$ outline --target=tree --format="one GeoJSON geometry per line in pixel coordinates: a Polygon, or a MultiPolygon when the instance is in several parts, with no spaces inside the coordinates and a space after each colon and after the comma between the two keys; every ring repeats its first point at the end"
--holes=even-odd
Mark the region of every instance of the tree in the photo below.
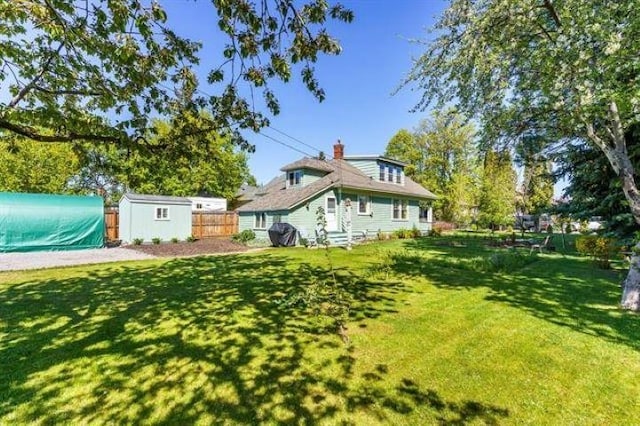
{"type": "Polygon", "coordinates": [[[413,133],[403,129],[394,135],[387,145],[385,155],[408,163],[406,170],[407,175],[441,197],[433,203],[436,216],[442,220],[469,224],[470,212],[477,202],[477,173],[476,169],[477,155],[474,141],[475,131],[472,125],[465,123],[464,119],[453,111],[435,112],[431,119],[422,120],[413,133]]]}
{"type": "MultiPolygon", "coordinates": [[[[238,148],[229,137],[223,137],[211,132],[183,137],[180,150],[170,149],[163,152],[157,151],[153,148],[162,146],[162,140],[171,132],[170,121],[155,120],[149,133],[148,144],[158,155],[150,155],[137,151],[130,152],[125,149],[109,146],[96,147],[88,146],[82,157],[84,161],[84,168],[75,180],[77,188],[102,192],[111,201],[117,201],[120,193],[126,190],[141,193],[180,196],[214,196],[232,199],[243,182],[252,180],[247,163],[247,154],[238,148]]],[[[193,128],[207,127],[208,120],[207,113],[187,118],[193,128]]]]}
{"type": "Polygon", "coordinates": [[[259,130],[268,124],[268,119],[253,102],[255,92],[262,95],[264,106],[271,114],[278,114],[280,105],[268,82],[275,80],[289,81],[294,72],[299,72],[303,83],[321,101],[325,96],[315,77],[313,65],[321,54],[338,54],[341,46],[325,31],[328,20],[351,22],[353,13],[338,4],[330,5],[324,0],[311,0],[305,3],[283,0],[254,1],[248,0],[212,1],[219,30],[228,39],[219,66],[208,73],[207,82],[216,85],[213,96],[204,95],[192,67],[198,64],[200,44],[179,36],[167,25],[167,15],[158,2],[138,0],[89,1],[85,0],[20,0],[0,3],[0,100],[0,129],[42,142],[61,142],[84,141],[113,144],[123,148],[158,147],[146,141],[151,117],[174,117],[170,133],[163,138],[162,144],[168,146],[181,144],[181,136],[194,134],[203,128],[192,128],[182,115],[205,109],[210,113],[206,131],[232,134],[234,142],[247,149],[252,148],[235,128],[259,130]],[[248,101],[237,87],[242,80],[248,84],[248,101]]]}
{"type": "Polygon", "coordinates": [[[494,230],[498,227],[506,225],[513,224],[515,208],[515,196],[516,174],[513,168],[511,156],[508,151],[498,152],[490,149],[485,156],[481,190],[480,191],[480,200],[478,220],[482,226],[486,226],[494,230]]]}
{"type": "Polygon", "coordinates": [[[0,142],[0,186],[0,191],[40,193],[71,193],[69,182],[80,169],[79,160],[72,146],[68,144],[54,143],[46,146],[32,141],[18,142],[13,138],[0,142]]]}
{"type": "MultiPolygon", "coordinates": [[[[640,94],[637,83],[639,70],[637,53],[640,49],[640,1],[634,0],[624,2],[561,0],[453,0],[436,25],[437,36],[429,43],[426,51],[416,63],[406,82],[417,84],[424,94],[417,108],[424,108],[435,101],[439,104],[454,102],[461,111],[481,121],[489,140],[513,139],[528,133],[542,134],[549,140],[566,145],[577,140],[589,141],[606,158],[620,182],[634,220],[640,224],[640,195],[635,180],[635,171],[628,154],[625,132],[640,116],[640,94]]],[[[621,302],[624,308],[640,310],[640,256],[634,255],[626,281],[621,302]]]]}

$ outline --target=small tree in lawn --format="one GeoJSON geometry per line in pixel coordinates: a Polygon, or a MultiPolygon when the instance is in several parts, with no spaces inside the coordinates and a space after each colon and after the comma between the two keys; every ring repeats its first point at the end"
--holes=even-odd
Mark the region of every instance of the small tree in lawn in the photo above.
{"type": "Polygon", "coordinates": [[[515,187],[516,176],[512,166],[511,157],[507,151],[499,152],[491,150],[486,153],[480,195],[480,202],[478,219],[479,223],[483,226],[489,227],[492,231],[501,226],[512,224],[514,219],[515,187]]]}

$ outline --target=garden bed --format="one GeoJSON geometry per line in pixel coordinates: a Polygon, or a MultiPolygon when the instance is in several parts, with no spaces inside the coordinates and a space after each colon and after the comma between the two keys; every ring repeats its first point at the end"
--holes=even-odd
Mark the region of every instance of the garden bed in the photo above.
{"type": "Polygon", "coordinates": [[[226,238],[212,238],[199,240],[192,242],[179,242],[177,243],[165,242],[158,244],[129,245],[124,247],[129,249],[160,257],[176,257],[200,255],[220,253],[239,252],[247,251],[248,249],[245,245],[232,241],[226,238]]]}

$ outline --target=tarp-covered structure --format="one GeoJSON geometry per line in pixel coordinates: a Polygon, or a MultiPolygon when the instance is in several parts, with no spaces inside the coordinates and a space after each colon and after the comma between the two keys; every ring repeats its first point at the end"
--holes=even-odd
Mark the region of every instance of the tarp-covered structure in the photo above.
{"type": "Polygon", "coordinates": [[[274,247],[284,246],[286,247],[295,246],[296,242],[296,238],[297,232],[296,228],[290,224],[286,223],[275,223],[269,228],[268,233],[269,237],[274,247]]]}
{"type": "Polygon", "coordinates": [[[105,229],[104,218],[103,197],[18,193],[12,193],[0,192],[0,252],[53,251],[98,248],[103,246],[105,229]]]}

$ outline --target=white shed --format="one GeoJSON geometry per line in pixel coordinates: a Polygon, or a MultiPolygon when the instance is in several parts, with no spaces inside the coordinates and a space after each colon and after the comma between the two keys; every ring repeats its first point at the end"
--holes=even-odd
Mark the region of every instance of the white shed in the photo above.
{"type": "Polygon", "coordinates": [[[189,197],[192,203],[192,210],[200,212],[201,211],[227,211],[227,200],[224,198],[202,197],[189,197]]]}
{"type": "Polygon", "coordinates": [[[150,195],[127,193],[121,199],[119,203],[119,236],[123,243],[131,243],[136,239],[141,239],[145,242],[149,242],[158,237],[162,241],[169,241],[174,238],[184,241],[192,234],[192,220],[191,199],[180,197],[150,195]]]}

